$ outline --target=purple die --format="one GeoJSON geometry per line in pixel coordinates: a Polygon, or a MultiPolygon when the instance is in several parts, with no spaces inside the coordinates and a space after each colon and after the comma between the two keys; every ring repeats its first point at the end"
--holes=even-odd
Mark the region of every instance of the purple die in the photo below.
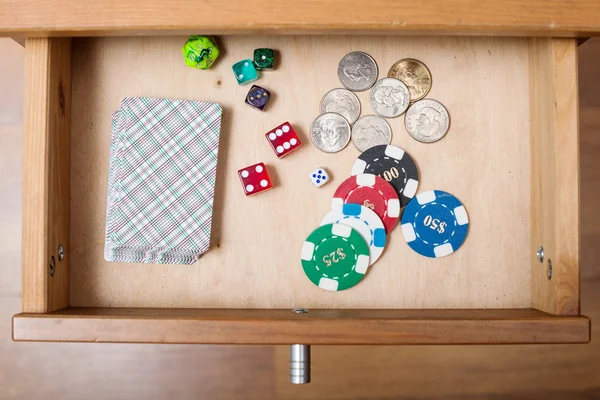
{"type": "Polygon", "coordinates": [[[263,111],[266,107],[269,101],[270,97],[270,92],[262,87],[255,85],[253,85],[250,89],[245,99],[245,103],[258,110],[263,111]]]}

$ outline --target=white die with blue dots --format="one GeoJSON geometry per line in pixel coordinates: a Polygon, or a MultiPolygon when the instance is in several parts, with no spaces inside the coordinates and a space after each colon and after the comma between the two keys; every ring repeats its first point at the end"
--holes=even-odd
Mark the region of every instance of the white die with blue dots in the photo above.
{"type": "Polygon", "coordinates": [[[324,168],[318,168],[311,172],[309,176],[311,181],[315,187],[320,187],[322,186],[330,180],[330,178],[327,172],[324,168]]]}

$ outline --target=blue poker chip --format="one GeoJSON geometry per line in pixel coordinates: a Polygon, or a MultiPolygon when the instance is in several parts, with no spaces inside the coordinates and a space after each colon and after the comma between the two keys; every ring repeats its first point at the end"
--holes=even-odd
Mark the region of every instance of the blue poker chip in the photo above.
{"type": "Polygon", "coordinates": [[[401,221],[401,227],[404,238],[410,247],[416,252],[424,256],[432,258],[439,258],[452,254],[462,245],[466,238],[469,224],[467,212],[462,203],[454,196],[446,192],[438,190],[434,190],[421,193],[411,200],[404,210],[401,221]]]}

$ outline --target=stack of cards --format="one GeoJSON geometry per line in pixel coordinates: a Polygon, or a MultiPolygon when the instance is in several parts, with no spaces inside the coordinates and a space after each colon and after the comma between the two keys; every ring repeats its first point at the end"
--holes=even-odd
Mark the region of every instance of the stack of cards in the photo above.
{"type": "Polygon", "coordinates": [[[209,248],[222,110],[220,105],[213,103],[178,100],[132,97],[123,99],[119,110],[113,114],[110,150],[105,247],[104,253],[106,261],[182,264],[192,264],[209,248]]]}

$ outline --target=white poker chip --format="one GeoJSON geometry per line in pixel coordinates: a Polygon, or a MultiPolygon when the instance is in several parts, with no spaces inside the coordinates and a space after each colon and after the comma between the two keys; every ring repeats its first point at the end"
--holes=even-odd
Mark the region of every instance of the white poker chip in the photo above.
{"type": "Polygon", "coordinates": [[[386,242],[386,232],[384,224],[378,215],[373,211],[366,207],[359,204],[347,203],[332,209],[321,221],[321,225],[338,223],[344,225],[349,226],[359,232],[369,246],[370,252],[369,266],[376,262],[383,252],[386,242]]]}

